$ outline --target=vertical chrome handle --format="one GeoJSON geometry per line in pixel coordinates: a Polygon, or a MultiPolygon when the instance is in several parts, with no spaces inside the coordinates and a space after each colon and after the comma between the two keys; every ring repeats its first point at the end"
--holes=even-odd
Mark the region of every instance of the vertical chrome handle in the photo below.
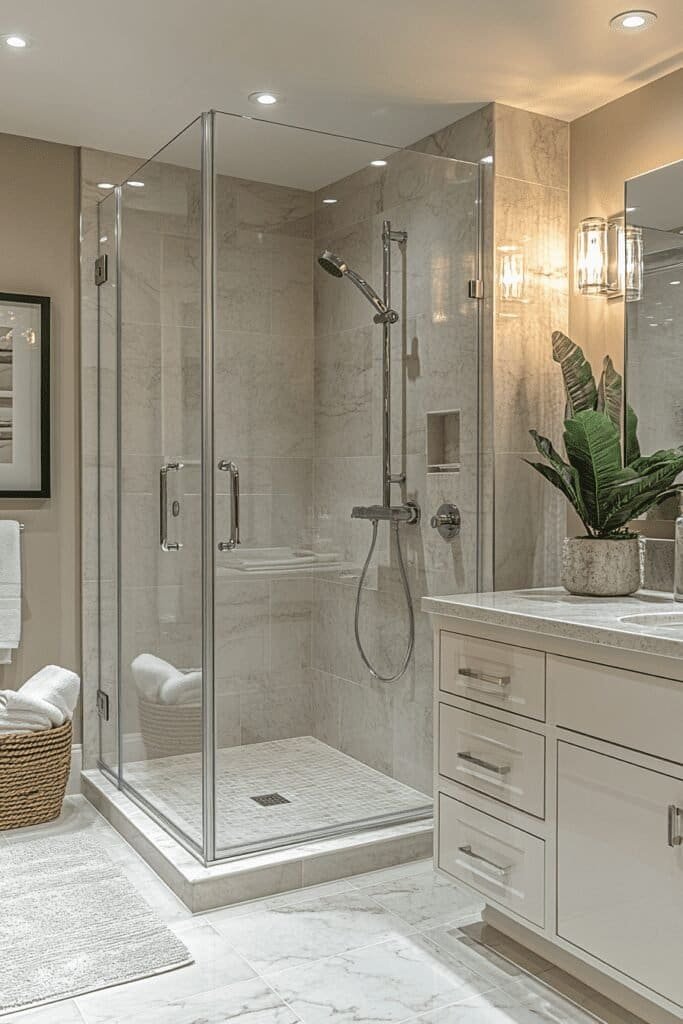
{"type": "Polygon", "coordinates": [[[161,467],[160,472],[160,546],[163,552],[179,551],[183,546],[180,542],[168,542],[168,471],[180,471],[183,467],[183,463],[178,461],[169,461],[161,467]]]}
{"type": "Polygon", "coordinates": [[[228,541],[220,541],[217,548],[221,551],[233,550],[240,542],[240,479],[238,466],[230,460],[221,460],[218,464],[218,470],[230,473],[230,497],[231,509],[230,536],[228,541]]]}
{"type": "Polygon", "coordinates": [[[683,809],[672,804],[668,806],[667,827],[667,839],[669,848],[683,845],[683,835],[681,830],[683,826],[683,809]]]}

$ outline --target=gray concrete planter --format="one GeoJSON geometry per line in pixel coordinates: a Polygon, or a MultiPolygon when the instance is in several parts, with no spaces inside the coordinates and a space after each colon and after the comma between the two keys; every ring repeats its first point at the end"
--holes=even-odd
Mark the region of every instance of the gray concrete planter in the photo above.
{"type": "Polygon", "coordinates": [[[565,539],[563,557],[562,584],[568,592],[575,595],[613,597],[630,595],[640,588],[642,575],[640,541],[638,537],[619,539],[599,539],[578,537],[565,539]]]}

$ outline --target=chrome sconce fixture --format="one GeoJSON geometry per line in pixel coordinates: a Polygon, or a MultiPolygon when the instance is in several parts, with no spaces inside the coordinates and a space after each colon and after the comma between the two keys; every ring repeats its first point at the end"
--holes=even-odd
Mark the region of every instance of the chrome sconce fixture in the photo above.
{"type": "Polygon", "coordinates": [[[577,292],[587,295],[601,295],[610,298],[624,297],[626,301],[638,301],[642,294],[643,258],[643,240],[642,227],[626,224],[622,214],[608,219],[597,217],[584,219],[577,230],[575,261],[575,279],[577,292]]]}

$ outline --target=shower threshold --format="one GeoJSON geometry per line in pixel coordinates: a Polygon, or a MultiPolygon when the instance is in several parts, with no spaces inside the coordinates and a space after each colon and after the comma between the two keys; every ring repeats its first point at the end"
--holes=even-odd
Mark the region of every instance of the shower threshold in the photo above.
{"type": "Polygon", "coordinates": [[[130,763],[125,768],[131,796],[97,769],[82,773],[83,793],[194,913],[246,901],[428,856],[432,846],[431,802],[426,796],[309,736],[217,750],[216,783],[217,844],[219,856],[228,858],[206,867],[143,808],[155,806],[163,817],[173,818],[194,841],[201,837],[199,753],[130,763]]]}

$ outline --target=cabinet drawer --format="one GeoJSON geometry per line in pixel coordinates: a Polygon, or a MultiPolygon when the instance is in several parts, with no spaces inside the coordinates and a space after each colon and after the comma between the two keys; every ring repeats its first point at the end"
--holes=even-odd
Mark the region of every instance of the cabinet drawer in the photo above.
{"type": "Polygon", "coordinates": [[[544,817],[545,738],[524,729],[498,722],[486,717],[441,704],[439,708],[439,772],[450,779],[540,818],[544,817]]]}
{"type": "Polygon", "coordinates": [[[678,1005],[683,1006],[683,844],[676,843],[683,827],[683,780],[560,741],[558,749],[558,935],[678,1005]]]}
{"type": "Polygon", "coordinates": [[[548,686],[552,702],[552,716],[556,725],[683,764],[683,741],[681,731],[683,716],[683,683],[615,668],[562,657],[549,655],[547,660],[548,686]]]}
{"type": "Polygon", "coordinates": [[[545,653],[453,633],[440,631],[440,687],[442,691],[538,720],[545,720],[545,653]]]}
{"type": "Polygon", "coordinates": [[[439,832],[438,865],[455,878],[471,886],[493,902],[505,907],[540,927],[544,927],[544,898],[545,870],[543,841],[501,821],[467,806],[444,793],[439,793],[439,832]]]}

